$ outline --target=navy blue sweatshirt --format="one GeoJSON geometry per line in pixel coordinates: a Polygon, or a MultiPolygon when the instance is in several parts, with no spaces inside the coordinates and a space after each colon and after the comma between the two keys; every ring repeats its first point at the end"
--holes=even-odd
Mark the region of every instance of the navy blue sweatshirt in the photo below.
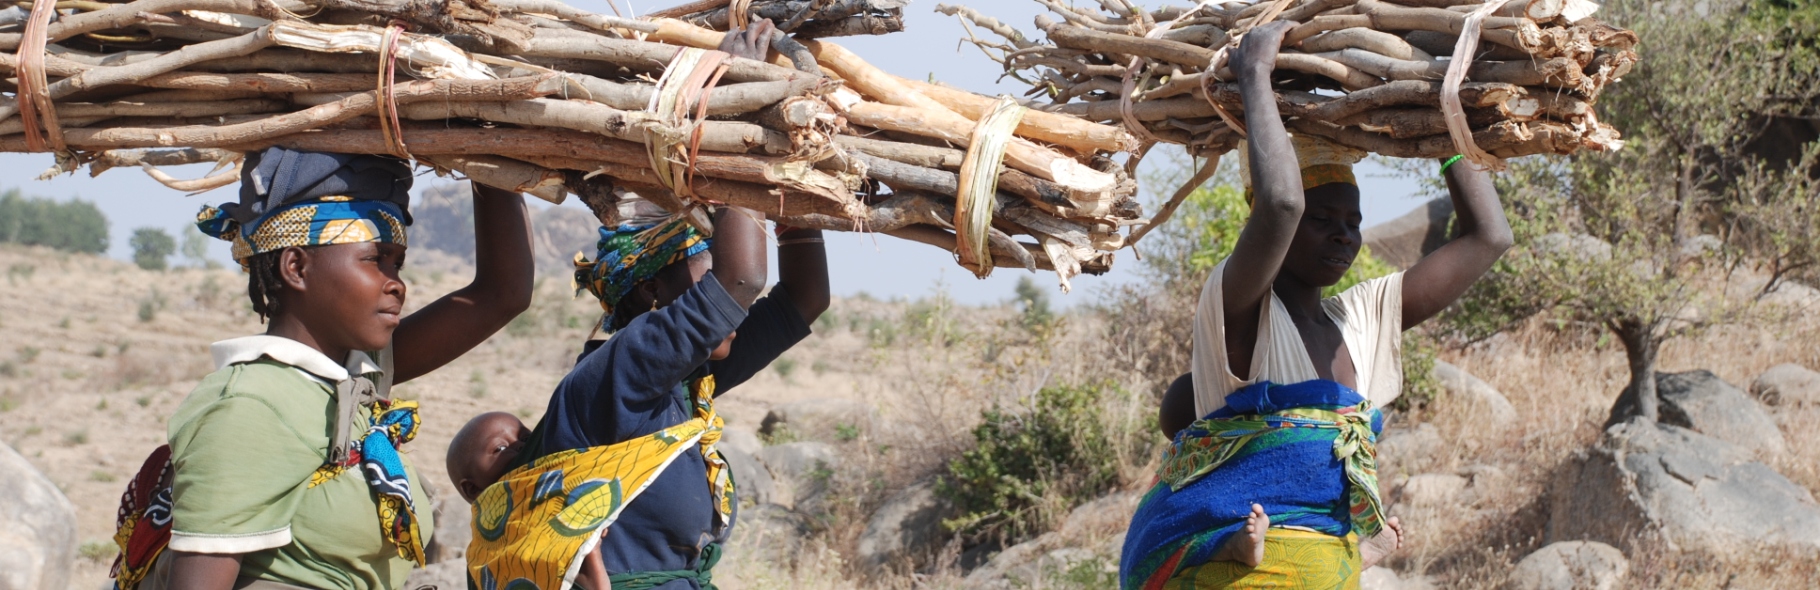
{"type": "MultiPolygon", "coordinates": [[[[810,333],[811,329],[787,298],[785,285],[779,284],[744,312],[711,274],[703,278],[669,305],[639,316],[607,340],[588,342],[571,372],[559,383],[519,462],[526,464],[541,457],[568,450],[605,446],[645,436],[694,418],[686,381],[711,373],[717,382],[717,396],[749,379],[810,333]],[[726,360],[708,361],[708,355],[735,329],[738,335],[726,360]]],[[[698,447],[691,446],[626,507],[604,536],[598,548],[609,573],[694,569],[702,546],[724,540],[729,530],[715,530],[710,488],[707,481],[705,461],[698,447]]],[[[699,587],[691,580],[679,580],[660,586],[659,590],[695,590],[699,587]]]]}

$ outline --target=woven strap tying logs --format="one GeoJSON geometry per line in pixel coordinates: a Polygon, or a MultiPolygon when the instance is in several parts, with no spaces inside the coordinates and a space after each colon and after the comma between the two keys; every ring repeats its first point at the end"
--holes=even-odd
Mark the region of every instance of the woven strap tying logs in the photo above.
{"type": "Polygon", "coordinates": [[[1459,95],[1460,87],[1472,62],[1479,43],[1484,20],[1488,16],[1504,6],[1510,0],[1492,0],[1480,6],[1466,17],[1443,82],[1440,98],[1440,106],[1448,133],[1455,144],[1459,155],[1470,162],[1484,168],[1501,171],[1505,168],[1502,161],[1481,150],[1473,140],[1470,126],[1459,95]]]}
{"type": "MultiPolygon", "coordinates": [[[[645,145],[652,167],[660,183],[683,201],[665,209],[686,209],[688,222],[705,235],[712,235],[713,227],[707,212],[694,202],[695,194],[692,183],[702,132],[701,120],[705,118],[708,93],[726,71],[725,61],[731,56],[724,52],[683,47],[676,54],[658,81],[647,109],[657,120],[657,124],[645,124],[645,145]]],[[[663,196],[649,195],[653,201],[663,205],[663,196]]]]}
{"type": "Polygon", "coordinates": [[[403,22],[395,20],[388,24],[380,43],[381,58],[378,73],[378,117],[382,134],[386,140],[390,154],[401,159],[409,160],[413,158],[404,145],[396,98],[395,78],[399,43],[406,29],[403,22]]]}
{"type": "Polygon", "coordinates": [[[58,152],[67,150],[50,93],[44,64],[48,39],[48,29],[51,18],[55,13],[55,1],[39,0],[33,4],[17,53],[18,69],[17,107],[25,133],[26,144],[34,151],[44,151],[47,146],[58,152]]]}
{"type": "Polygon", "coordinates": [[[957,252],[960,264],[982,278],[988,276],[994,267],[989,242],[989,237],[1000,169],[1004,158],[1007,146],[1027,109],[1008,96],[1001,96],[972,132],[968,149],[960,166],[954,223],[957,240],[957,252]]]}

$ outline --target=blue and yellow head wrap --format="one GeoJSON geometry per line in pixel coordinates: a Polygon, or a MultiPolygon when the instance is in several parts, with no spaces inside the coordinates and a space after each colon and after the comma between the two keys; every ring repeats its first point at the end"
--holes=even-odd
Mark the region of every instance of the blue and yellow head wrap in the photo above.
{"type": "Polygon", "coordinates": [[[578,252],[575,262],[576,282],[599,299],[603,309],[610,317],[619,303],[634,286],[653,277],[663,268],[707,250],[712,240],[699,233],[681,217],[674,217],[655,224],[622,223],[611,229],[604,226],[599,229],[598,251],[594,261],[588,261],[578,252]]]}
{"type": "Polygon", "coordinates": [[[239,202],[203,207],[195,223],[203,233],[233,243],[233,258],[243,263],[252,256],[285,248],[371,242],[407,244],[405,228],[412,222],[407,209],[412,179],[410,165],[393,157],[309,152],[276,147],[245,155],[239,202]]]}
{"type": "Polygon", "coordinates": [[[243,262],[252,256],[285,248],[373,242],[408,245],[403,210],[391,203],[382,201],[357,201],[345,196],[330,196],[283,206],[246,224],[237,221],[227,212],[214,206],[204,206],[198,214],[196,225],[205,234],[231,242],[233,259],[243,262]]]}

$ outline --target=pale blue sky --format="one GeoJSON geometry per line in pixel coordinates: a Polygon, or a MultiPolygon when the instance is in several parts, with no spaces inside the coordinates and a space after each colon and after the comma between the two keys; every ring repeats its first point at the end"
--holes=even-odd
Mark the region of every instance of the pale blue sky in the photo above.
{"type": "MultiPolygon", "coordinates": [[[[913,298],[929,294],[939,281],[960,302],[972,304],[991,303],[1008,299],[1021,270],[999,269],[981,281],[954,263],[951,253],[877,234],[838,233],[828,236],[834,293],[846,297],[863,291],[876,296],[913,298]]],[[[82,173],[41,181],[33,179],[54,163],[50,154],[0,154],[0,185],[21,188],[25,193],[62,199],[80,198],[97,203],[110,219],[110,256],[125,259],[131,254],[126,241],[135,227],[158,226],[180,237],[201,204],[232,200],[237,185],[190,197],[162,186],[134,169],[114,169],[94,179],[82,173]]],[[[936,1],[918,0],[906,8],[906,31],[888,36],[849,38],[836,40],[882,69],[907,78],[934,79],[978,93],[1020,95],[1026,89],[1014,80],[999,82],[1000,68],[974,48],[959,42],[966,34],[954,19],[934,12],[936,1]]],[[[1414,181],[1392,177],[1390,171],[1368,162],[1359,170],[1366,226],[1383,222],[1416,206],[1414,181]]],[[[1072,295],[1055,294],[1054,301],[1065,307],[1088,300],[1096,287],[1132,280],[1135,262],[1128,251],[1119,253],[1113,271],[1102,277],[1077,276],[1072,295]]],[[[1042,8],[1031,0],[977,0],[966,3],[1033,35],[1032,19],[1042,8]]],[[[630,9],[637,14],[676,4],[679,0],[632,0],[630,9]]],[[[207,165],[171,169],[178,178],[193,178],[207,173],[207,165]]],[[[570,3],[594,11],[608,12],[604,0],[574,0],[570,3]]],[[[229,259],[226,243],[212,243],[212,256],[224,262],[229,259]]],[[[1038,273],[1039,285],[1054,286],[1053,273],[1038,273]]],[[[419,178],[419,187],[448,180],[428,175],[419,178]]],[[[1149,170],[1168,158],[1152,155],[1142,167],[1149,170]]],[[[1145,194],[1167,192],[1175,187],[1145,187],[1145,194]]],[[[581,207],[572,200],[564,206],[581,207]]]]}

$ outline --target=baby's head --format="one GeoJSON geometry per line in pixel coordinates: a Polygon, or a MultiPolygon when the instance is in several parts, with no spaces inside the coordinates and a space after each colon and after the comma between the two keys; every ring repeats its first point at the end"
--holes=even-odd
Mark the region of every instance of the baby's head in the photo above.
{"type": "Polygon", "coordinates": [[[502,412],[489,412],[473,418],[458,432],[450,443],[445,461],[449,477],[462,497],[471,504],[488,487],[499,480],[515,464],[532,432],[513,414],[502,412]]]}

